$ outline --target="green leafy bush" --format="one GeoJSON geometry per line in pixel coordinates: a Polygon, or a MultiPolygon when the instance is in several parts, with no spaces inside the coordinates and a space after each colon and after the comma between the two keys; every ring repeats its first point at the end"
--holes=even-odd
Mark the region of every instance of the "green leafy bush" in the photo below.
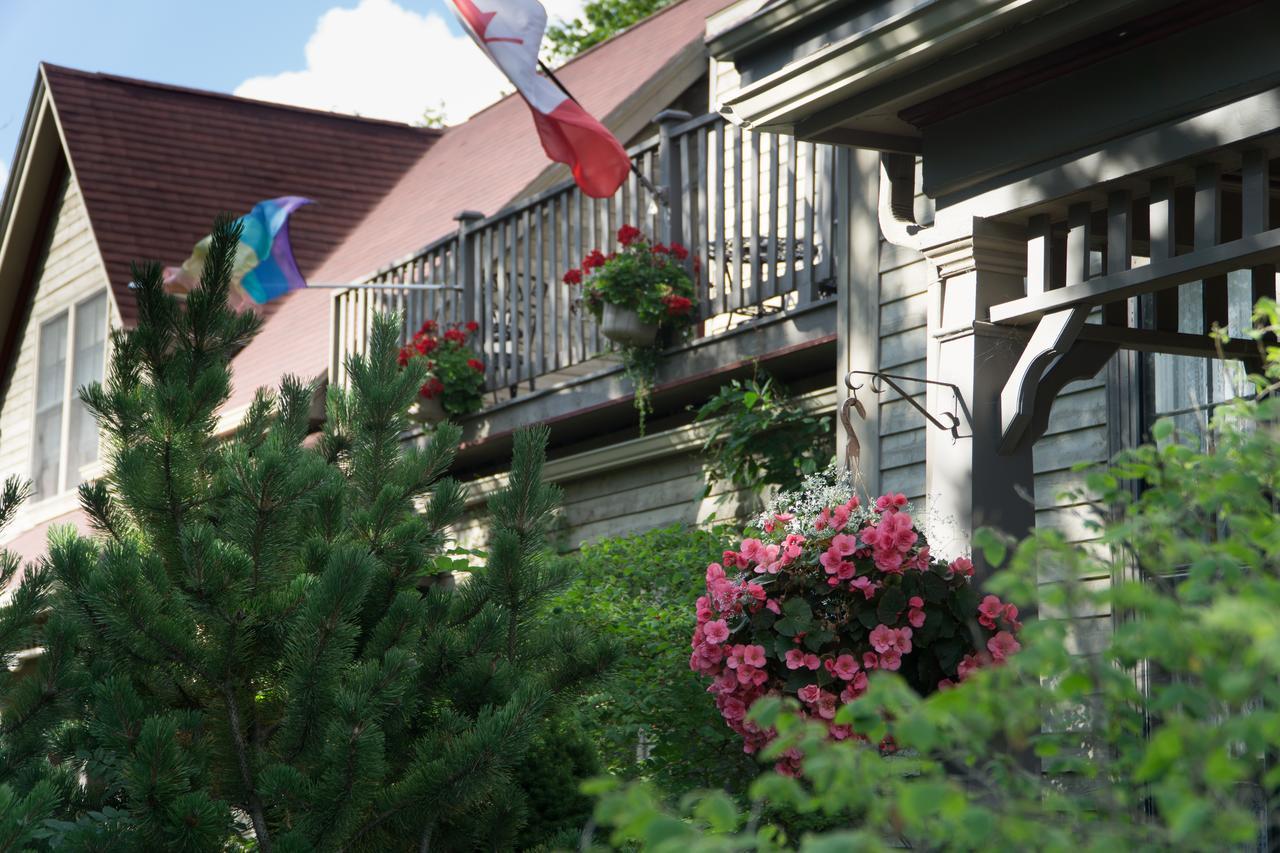
{"type": "Polygon", "coordinates": [[[702,786],[725,786],[738,791],[755,772],[755,764],[743,755],[741,742],[720,718],[702,680],[689,669],[690,641],[696,615],[690,603],[703,592],[706,563],[719,559],[727,543],[725,530],[708,531],[677,525],[628,537],[604,540],[588,546],[572,558],[576,580],[555,602],[555,608],[576,618],[586,631],[608,633],[621,647],[619,658],[599,689],[583,703],[586,725],[594,732],[606,770],[626,778],[650,778],[666,791],[679,792],[702,786]]]}
{"type": "MultiPolygon", "coordinates": [[[[1115,512],[1094,522],[1101,547],[1082,548],[1044,530],[1015,545],[986,532],[976,543],[1002,568],[987,585],[1014,600],[1039,600],[1041,618],[1025,624],[1021,652],[954,687],[923,699],[892,673],[874,673],[868,694],[841,709],[837,720],[869,729],[873,743],[889,718],[903,752],[891,759],[849,741],[833,744],[820,728],[803,724],[777,700],[754,709],[756,722],[780,732],[766,758],[793,747],[805,755],[802,779],[764,774],[751,787],[753,801],[841,819],[845,828],[803,838],[801,850],[915,849],[1009,851],[1273,849],[1280,771],[1280,515],[1275,504],[1280,493],[1280,351],[1269,345],[1280,329],[1275,303],[1259,303],[1257,336],[1267,365],[1257,398],[1224,405],[1215,416],[1209,451],[1202,450],[1200,436],[1179,434],[1170,420],[1155,424],[1152,443],[1118,455],[1107,470],[1087,476],[1092,496],[1115,512]]],[[[791,849],[798,841],[774,823],[747,817],[722,792],[687,798],[678,818],[645,786],[607,789],[596,813],[615,843],[641,842],[647,850],[791,849]]]]}
{"type": "Polygon", "coordinates": [[[784,492],[798,489],[805,478],[826,468],[835,453],[831,417],[805,412],[784,386],[763,370],[758,370],[750,379],[734,380],[724,385],[697,412],[696,421],[709,424],[711,430],[702,447],[709,489],[717,483],[729,483],[737,490],[745,490],[758,495],[771,485],[784,492]]]}

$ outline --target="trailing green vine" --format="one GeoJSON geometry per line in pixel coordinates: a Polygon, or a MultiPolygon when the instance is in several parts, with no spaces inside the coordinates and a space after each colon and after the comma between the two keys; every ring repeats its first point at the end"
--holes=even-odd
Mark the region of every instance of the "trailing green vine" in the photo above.
{"type": "Polygon", "coordinates": [[[761,369],[751,377],[730,381],[698,409],[695,422],[708,424],[710,430],[702,446],[705,461],[708,493],[716,483],[730,483],[735,491],[746,491],[759,497],[770,485],[787,492],[796,489],[806,477],[827,468],[834,454],[833,416],[807,412],[782,384],[761,369]]]}

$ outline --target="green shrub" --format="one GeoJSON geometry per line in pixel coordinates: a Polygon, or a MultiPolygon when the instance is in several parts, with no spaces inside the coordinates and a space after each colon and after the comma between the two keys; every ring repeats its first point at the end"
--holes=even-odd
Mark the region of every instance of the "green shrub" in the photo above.
{"type": "MultiPolygon", "coordinates": [[[[1153,426],[1154,443],[1118,455],[1107,471],[1087,474],[1092,496],[1114,512],[1093,522],[1100,547],[1081,548],[1052,531],[1040,531],[1016,545],[985,531],[974,539],[990,561],[1003,567],[987,584],[1008,600],[1038,603],[1041,618],[1026,622],[1022,650],[1001,666],[981,669],[957,686],[922,699],[893,673],[875,672],[868,694],[841,709],[837,717],[877,742],[889,721],[902,752],[889,758],[853,741],[829,742],[820,728],[802,724],[776,700],[752,709],[756,722],[780,730],[765,759],[793,747],[805,754],[803,779],[764,773],[751,787],[754,803],[842,819],[843,828],[802,838],[803,850],[883,850],[889,848],[1002,851],[1275,849],[1276,810],[1280,791],[1280,631],[1280,396],[1280,350],[1270,347],[1280,329],[1275,302],[1261,301],[1256,335],[1268,364],[1257,397],[1220,407],[1207,452],[1198,435],[1180,435],[1170,420],[1153,426]],[[1081,633],[1091,615],[1102,613],[1108,631],[1081,633]]],[[[643,784],[612,788],[605,781],[596,815],[618,845],[638,842],[647,850],[792,849],[797,839],[769,820],[750,819],[722,792],[685,799],[678,818],[643,784]]]]}
{"type": "Polygon", "coordinates": [[[573,557],[576,580],[555,602],[555,607],[577,618],[586,631],[610,634],[621,647],[619,659],[596,693],[587,697],[583,713],[595,735],[604,765],[610,772],[628,778],[650,778],[666,791],[680,793],[696,787],[721,786],[740,791],[754,774],[755,764],[743,755],[740,740],[725,726],[705,690],[705,684],[689,667],[690,644],[695,622],[694,601],[704,590],[706,564],[719,560],[727,544],[726,533],[676,525],[629,537],[605,540],[589,545],[573,557]],[[642,731],[647,743],[648,759],[638,761],[637,750],[642,731]]]}

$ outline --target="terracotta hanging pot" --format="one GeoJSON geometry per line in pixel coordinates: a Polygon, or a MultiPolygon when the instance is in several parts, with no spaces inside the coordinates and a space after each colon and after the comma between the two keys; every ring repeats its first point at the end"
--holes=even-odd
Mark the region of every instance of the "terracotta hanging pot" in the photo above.
{"type": "Polygon", "coordinates": [[[641,347],[650,346],[655,342],[659,328],[657,324],[644,323],[635,310],[610,303],[604,303],[600,330],[604,336],[613,341],[625,345],[641,347]]]}
{"type": "Polygon", "coordinates": [[[439,423],[445,420],[447,416],[440,397],[427,398],[419,396],[415,402],[411,405],[408,411],[409,417],[416,422],[426,425],[439,423]]]}

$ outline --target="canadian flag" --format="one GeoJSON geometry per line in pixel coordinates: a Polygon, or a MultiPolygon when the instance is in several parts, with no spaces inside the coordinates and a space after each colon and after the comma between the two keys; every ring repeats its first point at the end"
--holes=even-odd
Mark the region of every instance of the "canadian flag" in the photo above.
{"type": "Polygon", "coordinates": [[[577,183],[587,195],[598,198],[609,198],[618,190],[630,170],[630,160],[624,148],[609,131],[548,79],[537,72],[538,55],[546,25],[546,13],[539,0],[451,0],[455,11],[470,35],[514,85],[530,107],[545,152],[550,159],[569,165],[577,183]]]}

